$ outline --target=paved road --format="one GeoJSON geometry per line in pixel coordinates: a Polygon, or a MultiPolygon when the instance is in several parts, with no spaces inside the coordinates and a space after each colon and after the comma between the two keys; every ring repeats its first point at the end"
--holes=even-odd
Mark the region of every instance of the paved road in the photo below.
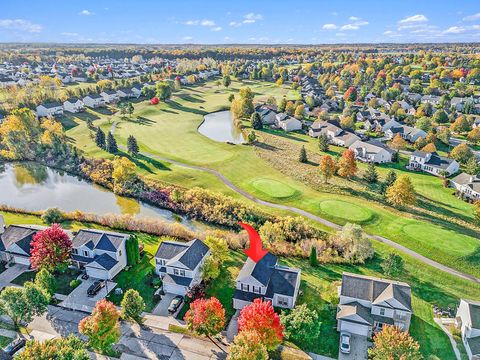
{"type": "MultiPolygon", "coordinates": [[[[142,153],[142,155],[184,167],[209,173],[215,176],[223,182],[226,186],[250,200],[258,204],[272,208],[290,211],[310,219],[331,228],[338,230],[342,228],[341,226],[304,210],[294,207],[270,202],[262,200],[239,188],[218,171],[205,167],[183,163],[179,161],[149,153],[142,153]]],[[[480,279],[476,277],[459,271],[439,263],[417,253],[412,250],[389,239],[377,235],[367,234],[372,238],[388,245],[411,256],[420,261],[454,276],[480,284],[480,279]]]]}
{"type": "MultiPolygon", "coordinates": [[[[123,353],[122,357],[136,359],[175,360],[202,360],[225,359],[227,355],[217,347],[210,341],[194,338],[180,334],[162,330],[157,328],[134,325],[129,323],[123,322],[121,339],[115,347],[123,353]]],[[[43,340],[60,336],[65,337],[70,334],[74,334],[83,338],[78,332],[78,324],[87,314],[81,312],[66,310],[56,306],[49,306],[48,313],[44,316],[35,318],[29,325],[33,337],[39,340],[43,340]]]]}

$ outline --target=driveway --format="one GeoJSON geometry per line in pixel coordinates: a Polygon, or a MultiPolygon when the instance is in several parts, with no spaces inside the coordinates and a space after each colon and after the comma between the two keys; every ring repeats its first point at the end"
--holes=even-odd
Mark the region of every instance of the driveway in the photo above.
{"type": "MultiPolygon", "coordinates": [[[[163,295],[160,301],[157,305],[152,312],[153,315],[166,316],[173,316],[168,312],[168,308],[172,300],[175,296],[178,296],[176,294],[166,293],[167,294],[163,295]]],[[[181,309],[182,305],[177,312],[181,309]]]]}
{"type": "Polygon", "coordinates": [[[12,281],[24,272],[28,270],[28,266],[27,265],[19,264],[14,264],[1,273],[0,274],[0,289],[2,289],[5,287],[10,285],[11,281],[12,281]]]}
{"type": "Polygon", "coordinates": [[[85,280],[66,297],[66,299],[61,302],[60,305],[62,307],[74,310],[78,310],[91,313],[95,306],[96,302],[104,298],[114,289],[117,284],[115,282],[109,281],[107,282],[107,286],[101,289],[95,296],[91,297],[87,296],[87,290],[93,283],[96,279],[90,278],[85,280]]]}
{"type": "Polygon", "coordinates": [[[354,334],[351,334],[351,350],[349,354],[344,354],[339,352],[338,360],[367,360],[368,350],[368,341],[367,337],[354,334]]]}

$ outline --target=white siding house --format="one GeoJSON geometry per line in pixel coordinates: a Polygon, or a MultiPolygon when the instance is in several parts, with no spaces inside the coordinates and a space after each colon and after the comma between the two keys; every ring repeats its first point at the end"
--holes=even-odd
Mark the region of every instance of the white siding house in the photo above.
{"type": "Polygon", "coordinates": [[[66,100],[63,104],[64,110],[72,113],[76,113],[84,111],[84,105],[83,101],[77,98],[71,98],[66,100]]]}
{"type": "Polygon", "coordinates": [[[364,162],[383,163],[388,163],[392,161],[392,155],[394,154],[394,150],[390,149],[389,147],[377,140],[363,141],[358,140],[348,147],[351,150],[353,150],[357,159],[364,162]]]}
{"type": "Polygon", "coordinates": [[[459,171],[459,163],[453,159],[443,157],[434,152],[432,153],[428,153],[420,151],[416,151],[411,155],[410,155],[408,167],[409,169],[414,170],[424,171],[436,176],[442,176],[444,175],[449,176],[459,171]]]}
{"type": "Polygon", "coordinates": [[[456,324],[459,329],[460,327],[463,343],[469,359],[480,359],[480,302],[461,299],[456,316],[456,324]]]}
{"type": "Polygon", "coordinates": [[[105,106],[105,102],[102,96],[101,96],[97,94],[92,94],[85,96],[83,99],[83,103],[87,106],[91,108],[97,108],[105,106]]]}
{"type": "Polygon", "coordinates": [[[52,102],[50,103],[45,103],[37,106],[36,108],[36,112],[39,117],[45,117],[49,116],[53,117],[58,116],[62,116],[63,114],[64,109],[63,108],[63,104],[62,104],[58,102],[52,102]]]}

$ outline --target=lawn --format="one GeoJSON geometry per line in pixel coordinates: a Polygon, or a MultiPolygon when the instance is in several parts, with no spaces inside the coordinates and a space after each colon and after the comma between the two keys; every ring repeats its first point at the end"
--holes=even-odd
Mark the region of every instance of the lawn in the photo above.
{"type": "MultiPolygon", "coordinates": [[[[341,224],[351,221],[364,225],[369,232],[387,237],[441,263],[480,277],[480,270],[476,264],[480,244],[478,231],[471,231],[448,220],[453,218],[472,223],[472,206],[452,196],[452,190],[442,187],[442,180],[429,175],[409,172],[420,198],[420,205],[427,211],[420,214],[398,211],[370,200],[368,193],[357,185],[350,194],[332,194],[329,188],[316,189],[302,181],[303,174],[286,175],[257,155],[251,146],[239,145],[234,146],[212,140],[198,133],[197,129],[205,114],[228,107],[228,95],[237,93],[242,86],[249,85],[256,95],[256,100],[263,100],[270,95],[296,98],[297,94],[286,87],[279,87],[274,84],[256,81],[233,82],[229,89],[217,86],[212,82],[181,89],[169,102],[153,106],[146,101],[134,103],[135,111],[132,118],[122,118],[118,115],[106,115],[92,110],[94,124],[109,132],[114,121],[118,124],[114,135],[121,146],[125,146],[128,135],[135,135],[142,151],[151,155],[137,159],[138,170],[143,176],[190,188],[196,186],[217,191],[247,202],[251,202],[234,192],[211,174],[174,165],[158,160],[154,156],[163,156],[183,162],[208,167],[219,171],[237,186],[259,198],[281,204],[297,207],[341,224]],[[417,225],[416,228],[428,229],[428,234],[441,234],[443,244],[439,247],[436,238],[417,232],[409,225],[417,225]],[[451,247],[455,248],[454,256],[443,250],[451,247]],[[436,254],[431,249],[441,249],[436,254]]],[[[67,134],[88,156],[107,157],[113,156],[96,147],[85,121],[77,120],[78,125],[67,130],[67,134]]],[[[305,145],[307,151],[318,153],[318,140],[302,134],[285,134],[269,130],[264,132],[273,134],[297,146],[305,145]]],[[[402,157],[402,163],[377,167],[381,178],[392,168],[400,172],[406,172],[403,166],[407,158],[402,157]]],[[[343,149],[331,146],[331,154],[339,154],[343,149]]],[[[261,207],[268,212],[279,214],[279,210],[261,207]]],[[[344,187],[348,188],[356,184],[344,182],[344,187]]],[[[361,170],[365,169],[366,164],[358,164],[361,170]]]]}
{"type": "MultiPolygon", "coordinates": [[[[59,294],[66,295],[70,294],[74,288],[70,286],[70,282],[78,277],[81,273],[81,271],[76,269],[68,269],[62,273],[54,273],[55,280],[55,284],[56,288],[55,292],[59,294]]],[[[23,286],[25,282],[30,281],[34,281],[36,273],[35,271],[28,271],[21,274],[11,282],[14,284],[21,286],[23,286]]]]}
{"type": "Polygon", "coordinates": [[[13,339],[2,335],[0,335],[0,348],[4,348],[5,347],[13,341],[13,339]]]}

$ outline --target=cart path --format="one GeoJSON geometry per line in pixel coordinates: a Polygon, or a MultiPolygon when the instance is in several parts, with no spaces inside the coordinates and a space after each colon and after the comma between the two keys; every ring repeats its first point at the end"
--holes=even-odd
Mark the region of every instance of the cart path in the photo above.
{"type": "MultiPolygon", "coordinates": [[[[165,157],[143,152],[142,155],[170,163],[187,168],[205,172],[212,174],[222,181],[222,183],[234,191],[248,199],[258,204],[272,208],[289,211],[305,217],[339,231],[342,227],[342,226],[325,219],[306,211],[295,207],[269,202],[256,197],[235,185],[222,174],[215,170],[205,167],[185,163],[165,157]]],[[[451,275],[480,284],[480,278],[462,272],[432,260],[396,242],[384,237],[367,233],[369,237],[392,247],[407,254],[420,261],[433,267],[450,274],[451,275]]]]}

